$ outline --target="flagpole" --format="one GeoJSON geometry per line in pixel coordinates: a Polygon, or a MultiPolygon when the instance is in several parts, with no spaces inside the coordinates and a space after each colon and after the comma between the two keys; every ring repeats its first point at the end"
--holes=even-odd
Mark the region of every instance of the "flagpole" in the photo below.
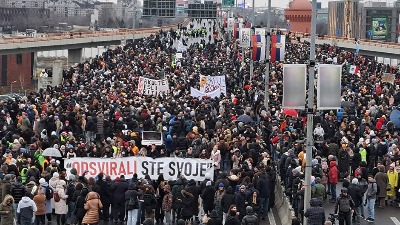
{"type": "Polygon", "coordinates": [[[254,63],[252,57],[253,50],[252,47],[252,36],[254,35],[255,17],[255,0],[252,0],[252,4],[253,8],[252,7],[253,12],[250,33],[250,81],[251,83],[254,72],[254,63]]]}
{"type": "MultiPolygon", "coordinates": [[[[310,208],[311,190],[311,180],[312,158],[312,152],[314,144],[313,139],[313,127],[314,105],[314,84],[315,62],[315,50],[316,28],[316,0],[312,0],[312,8],[311,29],[310,52],[309,82],[308,87],[308,93],[307,116],[307,120],[306,153],[305,183],[304,202],[304,211],[310,208]]],[[[304,217],[304,225],[307,225],[307,218],[304,217]]]]}
{"type": "Polygon", "coordinates": [[[269,100],[269,83],[270,63],[270,41],[271,35],[270,30],[271,22],[270,24],[271,5],[271,0],[268,0],[267,22],[266,35],[266,51],[265,58],[266,62],[265,77],[265,84],[264,103],[267,113],[269,110],[268,106],[269,100]]]}

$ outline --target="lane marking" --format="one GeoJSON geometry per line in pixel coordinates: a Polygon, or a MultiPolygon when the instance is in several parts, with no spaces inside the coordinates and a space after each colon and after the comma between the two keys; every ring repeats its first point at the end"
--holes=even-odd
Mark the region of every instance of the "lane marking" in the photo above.
{"type": "MultiPolygon", "coordinates": [[[[268,214],[269,224],[270,225],[276,225],[276,222],[274,217],[274,213],[272,212],[272,208],[268,214]]],[[[398,224],[395,225],[400,225],[400,223],[398,224]]]]}
{"type": "Polygon", "coordinates": [[[395,217],[390,217],[391,221],[392,220],[395,225],[400,225],[400,224],[399,220],[395,217]]]}

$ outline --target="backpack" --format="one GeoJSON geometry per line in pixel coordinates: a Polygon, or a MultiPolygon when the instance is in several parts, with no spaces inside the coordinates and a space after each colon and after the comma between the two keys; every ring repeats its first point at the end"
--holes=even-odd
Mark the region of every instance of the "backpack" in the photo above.
{"type": "Polygon", "coordinates": [[[49,199],[53,198],[53,189],[49,187],[45,187],[46,191],[45,189],[46,193],[45,191],[46,200],[51,200],[49,199]]]}
{"type": "Polygon", "coordinates": [[[130,197],[127,203],[126,209],[129,210],[137,209],[139,208],[139,204],[137,196],[133,196],[135,197],[130,197]]]}
{"type": "Polygon", "coordinates": [[[60,201],[60,197],[58,193],[59,192],[55,192],[54,191],[53,196],[55,202],[59,202],[60,201]]]}

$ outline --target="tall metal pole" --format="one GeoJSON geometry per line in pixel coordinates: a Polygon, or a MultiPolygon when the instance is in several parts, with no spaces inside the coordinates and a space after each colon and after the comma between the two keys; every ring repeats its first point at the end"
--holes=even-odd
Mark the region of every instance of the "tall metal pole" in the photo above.
{"type": "MultiPolygon", "coordinates": [[[[305,181],[304,206],[304,212],[310,207],[311,191],[311,181],[312,159],[312,150],[314,145],[313,138],[313,127],[314,105],[314,84],[315,62],[315,50],[316,28],[316,0],[312,0],[312,8],[311,29],[310,52],[309,82],[308,89],[308,94],[307,117],[307,138],[306,142],[307,146],[306,153],[306,158],[305,181]]],[[[304,218],[304,224],[307,225],[307,218],[304,218]]]]}
{"type": "Polygon", "coordinates": [[[133,20],[132,24],[133,36],[132,44],[135,40],[135,36],[136,20],[136,0],[132,0],[133,5],[132,6],[132,16],[133,20]]]}
{"type": "Polygon", "coordinates": [[[266,60],[265,79],[265,87],[264,100],[264,104],[266,108],[266,111],[269,112],[268,106],[269,98],[269,83],[270,63],[270,47],[271,35],[270,30],[271,25],[270,21],[271,9],[271,0],[268,0],[268,6],[267,19],[266,38],[266,56],[265,54],[266,60]]]}
{"type": "MultiPolygon", "coordinates": [[[[253,29],[255,25],[255,0],[252,0],[252,17],[250,37],[250,40],[252,40],[252,36],[254,35],[254,29],[253,29]]],[[[251,83],[254,72],[254,63],[252,57],[253,48],[252,47],[252,41],[250,41],[250,81],[251,83]]]]}

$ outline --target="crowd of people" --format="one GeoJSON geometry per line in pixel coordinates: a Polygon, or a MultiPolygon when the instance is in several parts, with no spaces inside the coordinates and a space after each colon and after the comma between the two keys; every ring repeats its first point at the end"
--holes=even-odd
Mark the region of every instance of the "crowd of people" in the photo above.
{"type": "MultiPolygon", "coordinates": [[[[281,181],[294,208],[299,224],[305,215],[310,224],[328,224],[321,204],[329,198],[341,222],[359,224],[361,216],[374,222],[375,199],[379,208],[400,206],[398,172],[400,165],[397,129],[388,117],[399,101],[399,86],[380,82],[382,72],[399,73],[398,68],[328,45],[317,45],[317,63],[343,64],[342,89],[342,101],[354,103],[338,111],[315,111],[315,133],[323,138],[313,147],[312,188],[311,210],[304,212],[305,126],[305,113],[300,111],[297,117],[285,115],[281,106],[282,98],[283,62],[272,62],[269,87],[269,109],[264,107],[264,62],[254,62],[254,73],[250,78],[248,52],[241,49],[235,40],[230,40],[230,32],[215,20],[192,20],[188,26],[181,26],[176,30],[161,31],[156,35],[108,50],[100,56],[79,64],[64,72],[62,85],[41,90],[10,102],[0,102],[1,146],[2,151],[0,216],[2,225],[15,221],[19,224],[45,224],[56,220],[57,224],[93,224],[110,221],[132,225],[203,223],[213,225],[255,225],[266,219],[275,201],[275,184],[281,181]],[[80,175],[75,168],[67,175],[63,160],[78,157],[107,158],[111,159],[130,156],[198,158],[213,160],[214,175],[207,174],[201,183],[181,175],[170,181],[160,174],[157,180],[139,176],[127,177],[123,173],[113,180],[108,174],[100,173],[94,177],[88,175],[89,170],[80,175]],[[190,95],[190,87],[199,87],[200,75],[225,75],[227,94],[216,98],[197,98],[190,95]],[[138,95],[139,76],[155,79],[168,79],[170,93],[157,96],[138,95]],[[146,146],[141,144],[141,131],[161,131],[164,142],[163,146],[146,146]],[[50,158],[42,155],[43,149],[58,148],[63,158],[50,158]],[[187,47],[178,65],[174,58],[177,42],[187,47]],[[359,74],[350,74],[344,68],[348,65],[357,65],[360,69],[359,74]],[[335,190],[339,180],[343,180],[343,189],[338,197],[335,190]],[[246,122],[236,120],[243,114],[253,119],[246,122]]],[[[287,34],[285,63],[307,63],[309,55],[309,44],[287,34]]]]}

